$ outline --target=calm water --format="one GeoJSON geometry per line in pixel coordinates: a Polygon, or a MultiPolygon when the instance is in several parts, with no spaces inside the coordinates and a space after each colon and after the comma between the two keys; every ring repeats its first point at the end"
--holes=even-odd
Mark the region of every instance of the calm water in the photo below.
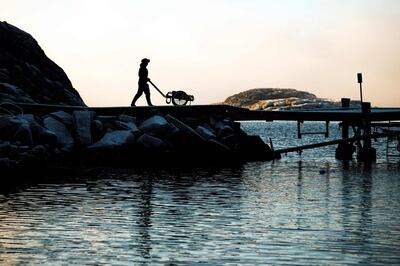
{"type": "MultiPolygon", "coordinates": [[[[304,152],[301,156],[293,153],[276,162],[254,162],[228,168],[176,170],[167,169],[118,170],[108,169],[92,171],[61,183],[48,182],[0,194],[0,264],[115,264],[120,265],[145,264],[195,264],[294,264],[298,265],[345,264],[400,264],[400,168],[398,160],[386,161],[383,149],[378,150],[379,162],[369,167],[352,162],[345,164],[334,159],[334,147],[304,152]]],[[[251,133],[262,134],[264,139],[273,138],[275,148],[307,143],[317,136],[308,137],[300,141],[291,139],[296,136],[296,123],[244,123],[242,128],[251,133]],[[273,129],[276,135],[267,135],[273,129]]],[[[332,125],[333,134],[338,135],[337,125],[332,125]]],[[[320,124],[310,123],[308,127],[318,127],[320,124]]]]}

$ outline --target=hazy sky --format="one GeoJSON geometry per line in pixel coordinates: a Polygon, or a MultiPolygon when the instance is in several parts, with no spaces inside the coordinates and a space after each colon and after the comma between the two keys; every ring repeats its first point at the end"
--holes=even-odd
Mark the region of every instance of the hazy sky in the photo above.
{"type": "MultiPolygon", "coordinates": [[[[117,106],[129,105],[137,87],[139,61],[144,57],[150,58],[149,77],[164,91],[182,89],[195,96],[195,104],[219,103],[232,94],[249,89],[270,87],[291,88],[309,91],[320,97],[338,100],[342,97],[359,98],[359,90],[355,73],[362,72],[364,76],[364,99],[380,106],[400,106],[400,0],[195,0],[64,0],[0,0],[0,20],[8,22],[26,31],[32,35],[50,58],[63,68],[86,103],[91,106],[117,106]]],[[[152,96],[154,104],[164,104],[164,100],[153,89],[152,96]]],[[[144,96],[137,104],[145,104],[144,96]]]]}

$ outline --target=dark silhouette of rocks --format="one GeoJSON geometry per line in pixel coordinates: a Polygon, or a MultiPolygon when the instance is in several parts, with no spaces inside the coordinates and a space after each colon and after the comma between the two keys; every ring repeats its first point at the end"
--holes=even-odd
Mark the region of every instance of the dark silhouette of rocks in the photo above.
{"type": "Polygon", "coordinates": [[[83,106],[85,105],[78,92],[73,88],[71,83],[64,71],[60,67],[47,57],[35,39],[29,34],[6,22],[0,22],[0,102],[10,102],[33,103],[68,105],[83,106]]]}
{"type": "Polygon", "coordinates": [[[95,165],[106,165],[117,166],[124,164],[130,167],[139,167],[143,165],[158,166],[166,163],[181,166],[200,163],[217,164],[225,162],[233,163],[257,160],[272,160],[276,157],[271,148],[258,136],[250,136],[242,130],[240,124],[231,120],[226,116],[208,116],[193,118],[178,118],[169,114],[150,114],[142,116],[132,116],[125,114],[111,116],[99,115],[93,111],[82,109],[68,112],[64,111],[55,111],[39,115],[29,114],[0,116],[0,172],[36,169],[42,170],[50,168],[65,167],[70,168],[95,165]]]}

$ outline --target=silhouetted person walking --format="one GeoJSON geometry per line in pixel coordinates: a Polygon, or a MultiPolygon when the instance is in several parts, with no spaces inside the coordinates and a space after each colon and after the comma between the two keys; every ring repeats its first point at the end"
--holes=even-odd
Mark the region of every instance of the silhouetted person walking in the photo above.
{"type": "Polygon", "coordinates": [[[150,61],[149,59],[145,58],[141,60],[141,62],[138,75],[139,75],[138,88],[138,90],[132,101],[131,106],[135,106],[136,102],[138,99],[143,93],[144,91],[146,98],[148,106],[152,106],[150,95],[149,85],[146,83],[151,80],[148,77],[148,71],[146,67],[150,61]]]}

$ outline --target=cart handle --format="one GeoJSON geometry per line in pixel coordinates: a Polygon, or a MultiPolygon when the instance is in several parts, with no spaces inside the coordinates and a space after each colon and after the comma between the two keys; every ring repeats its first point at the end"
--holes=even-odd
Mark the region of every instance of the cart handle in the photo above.
{"type": "Polygon", "coordinates": [[[165,98],[166,98],[166,96],[154,83],[150,80],[148,80],[151,85],[165,98]]]}

